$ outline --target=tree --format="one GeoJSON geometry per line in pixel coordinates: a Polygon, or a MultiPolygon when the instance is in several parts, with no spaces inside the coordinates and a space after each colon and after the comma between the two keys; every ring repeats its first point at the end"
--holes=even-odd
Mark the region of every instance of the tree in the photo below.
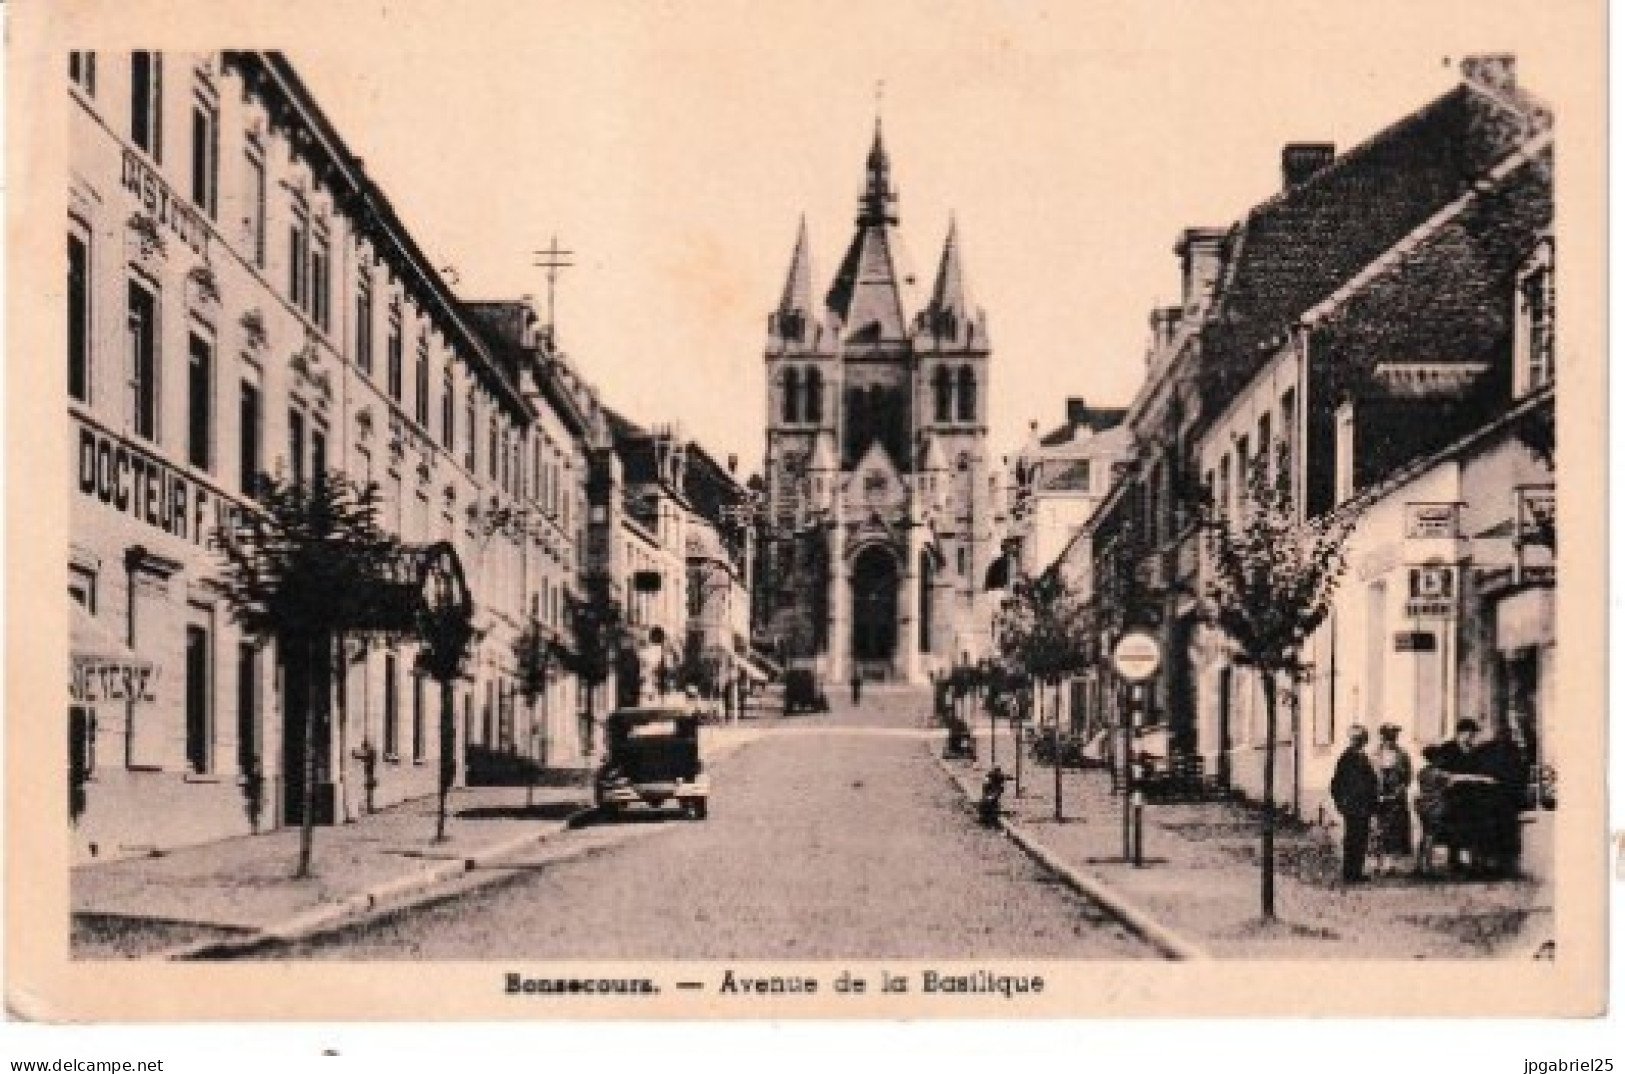
{"type": "Polygon", "coordinates": [[[600,573],[587,577],[585,598],[568,598],[569,622],[575,649],[574,670],[588,691],[587,725],[583,736],[590,749],[591,701],[595,691],[605,683],[614,670],[630,635],[621,603],[611,593],[609,579],[600,573]]]}
{"type": "Polygon", "coordinates": [[[301,836],[296,878],[308,877],[311,871],[317,766],[317,732],[329,717],[328,667],[341,676],[346,638],[366,634],[410,634],[414,624],[409,599],[398,584],[399,542],[380,527],[377,486],[361,486],[338,472],[328,472],[302,483],[272,476],[261,479],[257,506],[243,510],[221,533],[218,548],[225,561],[221,576],[212,583],[230,608],[232,618],[247,634],[275,643],[286,681],[308,683],[303,726],[301,836]]]}
{"type": "Polygon", "coordinates": [[[479,635],[473,624],[473,602],[454,550],[448,543],[429,547],[419,564],[418,603],[415,610],[417,632],[425,644],[418,655],[418,667],[437,681],[440,695],[439,761],[436,842],[445,841],[448,798],[456,773],[456,724],[452,684],[462,675],[468,652],[479,635]]]}
{"type": "Polygon", "coordinates": [[[1058,694],[1061,679],[1087,666],[1088,649],[1094,636],[1093,615],[1057,571],[1048,571],[1036,578],[1019,577],[997,613],[993,631],[1000,653],[1007,664],[1023,673],[1034,685],[1035,691],[1046,685],[1058,692],[1054,730],[1055,809],[1056,821],[1064,820],[1058,694]]]}
{"type": "MultiPolygon", "coordinates": [[[[532,738],[536,736],[536,709],[538,700],[542,698],[553,675],[554,657],[550,641],[541,624],[535,617],[531,617],[514,644],[518,690],[525,700],[529,711],[532,738]]],[[[546,763],[546,738],[544,732],[540,754],[530,759],[527,786],[527,807],[531,804],[538,770],[546,763]]]]}
{"type": "Polygon", "coordinates": [[[1202,605],[1204,619],[1227,637],[1235,649],[1234,664],[1251,668],[1259,677],[1265,701],[1266,742],[1261,830],[1261,912],[1266,921],[1274,918],[1275,753],[1278,736],[1278,694],[1282,681],[1300,682],[1310,669],[1303,659],[1303,646],[1326,618],[1345,565],[1343,547],[1352,526],[1351,516],[1334,513],[1310,519],[1299,518],[1291,493],[1291,476],[1283,455],[1273,477],[1262,453],[1248,470],[1241,500],[1233,514],[1218,505],[1207,511],[1204,521],[1207,567],[1202,605]]]}

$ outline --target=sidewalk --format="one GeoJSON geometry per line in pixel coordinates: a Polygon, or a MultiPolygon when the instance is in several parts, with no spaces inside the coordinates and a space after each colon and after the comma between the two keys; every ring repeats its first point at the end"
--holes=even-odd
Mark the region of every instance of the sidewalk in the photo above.
{"type": "Polygon", "coordinates": [[[192,944],[242,939],[294,922],[364,910],[374,901],[426,888],[467,871],[470,864],[513,851],[562,830],[568,817],[590,805],[589,771],[554,772],[549,786],[457,789],[448,798],[447,841],[435,844],[436,798],[413,799],[345,824],[315,828],[312,878],[294,880],[299,840],[298,827],[176,850],[162,856],[88,864],[72,870],[72,955],[83,958],[150,957],[192,944]]]}
{"type": "MultiPolygon", "coordinates": [[[[1054,820],[1054,770],[1023,757],[1021,797],[1012,782],[1005,794],[1006,821],[1073,871],[1098,884],[1191,944],[1215,958],[1419,958],[1528,957],[1551,933],[1552,888],[1535,880],[1475,881],[1389,877],[1350,887],[1339,881],[1339,831],[1290,823],[1277,832],[1276,924],[1267,926],[1260,920],[1257,811],[1235,802],[1146,803],[1143,868],[1121,862],[1123,800],[1110,792],[1110,774],[1096,770],[1063,772],[1063,824],[1054,820]]],[[[978,733],[978,762],[943,761],[970,798],[979,796],[981,780],[991,763],[986,727],[978,733]]],[[[1015,772],[1015,742],[1001,726],[997,763],[1009,775],[1015,772]]],[[[930,746],[940,755],[941,740],[930,746]]]]}
{"type": "MultiPolygon", "coordinates": [[[[71,950],[74,958],[163,958],[191,947],[245,942],[263,934],[294,935],[379,909],[390,903],[451,885],[477,867],[507,857],[563,831],[570,817],[591,807],[591,768],[550,769],[535,787],[455,788],[448,797],[447,840],[433,842],[438,802],[434,796],[404,802],[346,824],[315,829],[312,878],[294,879],[300,833],[297,827],[180,849],[159,856],[86,864],[71,870],[71,950]]],[[[701,756],[709,765],[761,736],[759,729],[711,726],[702,736],[701,756]]]]}

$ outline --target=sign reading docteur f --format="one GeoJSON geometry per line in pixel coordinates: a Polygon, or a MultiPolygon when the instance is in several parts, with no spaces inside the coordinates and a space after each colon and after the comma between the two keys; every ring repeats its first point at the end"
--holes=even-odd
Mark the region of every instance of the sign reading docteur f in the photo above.
{"type": "Polygon", "coordinates": [[[1126,682],[1141,683],[1153,677],[1160,667],[1160,646],[1150,634],[1136,632],[1126,634],[1119,640],[1113,651],[1112,660],[1115,670],[1126,682]]]}

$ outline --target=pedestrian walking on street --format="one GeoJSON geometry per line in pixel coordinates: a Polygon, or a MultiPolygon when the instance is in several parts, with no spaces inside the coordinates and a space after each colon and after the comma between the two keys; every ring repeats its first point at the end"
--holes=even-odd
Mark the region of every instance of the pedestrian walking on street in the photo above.
{"type": "Polygon", "coordinates": [[[1375,818],[1375,842],[1377,857],[1377,875],[1395,875],[1398,871],[1400,861],[1409,859],[1412,849],[1412,831],[1409,792],[1412,776],[1412,759],[1398,743],[1401,728],[1393,724],[1384,724],[1379,729],[1379,740],[1374,763],[1379,780],[1378,800],[1375,818]]]}
{"type": "Polygon", "coordinates": [[[1365,860],[1369,848],[1372,817],[1377,805],[1379,780],[1376,770],[1365,751],[1369,736],[1365,726],[1355,724],[1350,729],[1348,746],[1338,759],[1330,787],[1334,805],[1343,818],[1344,830],[1342,865],[1342,878],[1347,884],[1365,881],[1365,860]]]}
{"type": "Polygon", "coordinates": [[[852,673],[850,683],[852,704],[855,707],[859,705],[861,700],[862,678],[860,671],[855,668],[852,673]]]}

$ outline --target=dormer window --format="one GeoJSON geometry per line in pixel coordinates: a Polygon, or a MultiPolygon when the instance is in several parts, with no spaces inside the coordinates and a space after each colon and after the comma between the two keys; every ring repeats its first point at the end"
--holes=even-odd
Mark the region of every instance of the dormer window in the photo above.
{"type": "Polygon", "coordinates": [[[1551,384],[1555,377],[1555,306],[1553,248],[1552,240],[1548,238],[1542,241],[1519,275],[1516,300],[1515,371],[1514,391],[1520,396],[1551,384]]]}

